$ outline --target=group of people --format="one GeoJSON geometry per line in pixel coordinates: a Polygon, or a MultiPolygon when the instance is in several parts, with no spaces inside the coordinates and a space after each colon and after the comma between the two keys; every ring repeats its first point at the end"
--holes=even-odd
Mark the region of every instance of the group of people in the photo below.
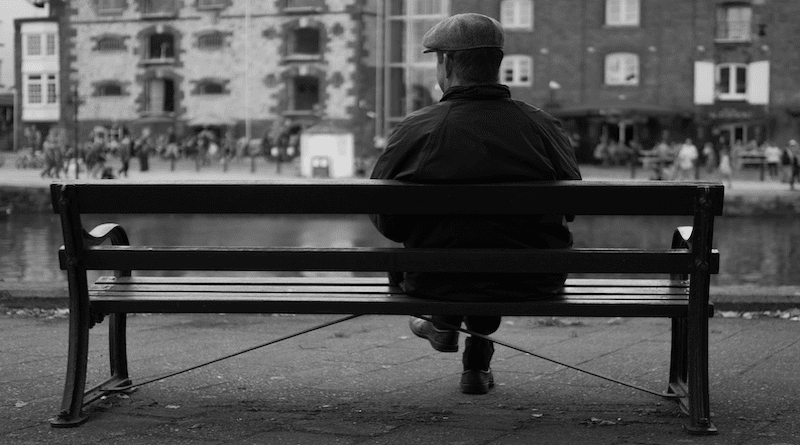
{"type": "Polygon", "coordinates": [[[75,168],[84,171],[89,178],[107,178],[128,177],[131,161],[135,158],[138,162],[139,170],[145,172],[149,170],[151,157],[157,157],[170,163],[170,169],[174,171],[180,159],[193,159],[196,171],[217,161],[222,165],[223,171],[227,171],[230,163],[245,157],[274,156],[276,151],[281,155],[283,161],[298,156],[300,129],[287,121],[276,125],[259,140],[250,141],[244,136],[236,138],[232,129],[227,129],[221,137],[209,127],[204,127],[195,133],[179,138],[172,127],[168,127],[165,133],[155,134],[150,127],[144,127],[138,136],[134,136],[125,126],[94,129],[83,142],[78,144],[77,154],[62,129],[53,128],[38,146],[34,143],[27,150],[43,158],[41,177],[58,178],[63,175],[75,176],[75,168]],[[118,158],[119,168],[113,168],[108,164],[111,158],[118,158]]]}
{"type": "Polygon", "coordinates": [[[717,145],[707,140],[700,149],[690,137],[681,143],[668,141],[665,137],[650,149],[644,149],[636,141],[622,142],[602,140],[597,146],[594,153],[596,160],[603,165],[632,165],[639,159],[645,168],[653,171],[652,179],[665,180],[699,180],[701,171],[708,175],[714,175],[731,186],[735,175],[747,164],[763,164],[770,179],[788,183],[793,190],[794,183],[800,180],[800,146],[796,140],[791,140],[782,148],[769,139],[759,145],[754,139],[745,145],[740,139],[731,144],[720,141],[717,145]]]}

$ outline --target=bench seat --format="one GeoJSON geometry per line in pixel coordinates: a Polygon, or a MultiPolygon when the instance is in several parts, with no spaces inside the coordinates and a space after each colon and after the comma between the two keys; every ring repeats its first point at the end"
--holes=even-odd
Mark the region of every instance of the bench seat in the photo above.
{"type": "MultiPolygon", "coordinates": [[[[218,312],[239,313],[373,314],[446,314],[452,312],[452,302],[447,302],[410,297],[381,277],[125,277],[103,276],[88,289],[93,310],[103,313],[214,313],[218,312]]],[[[460,310],[466,315],[563,316],[609,317],[616,316],[657,317],[687,317],[689,285],[687,280],[651,279],[588,279],[572,278],[567,281],[564,292],[553,299],[525,302],[459,302],[460,310]]],[[[709,313],[713,315],[713,307],[709,304],[709,313]]]]}

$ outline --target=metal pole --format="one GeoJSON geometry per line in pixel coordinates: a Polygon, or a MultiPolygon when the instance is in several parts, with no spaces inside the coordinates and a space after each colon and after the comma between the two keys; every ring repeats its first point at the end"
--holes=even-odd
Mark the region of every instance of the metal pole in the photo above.
{"type": "Polygon", "coordinates": [[[249,147],[252,134],[250,108],[250,44],[251,10],[251,4],[250,0],[246,0],[245,5],[245,132],[249,147]]]}
{"type": "Polygon", "coordinates": [[[18,152],[18,138],[19,120],[22,120],[17,118],[18,114],[21,118],[21,112],[19,109],[18,90],[16,85],[10,88],[13,93],[13,101],[12,124],[12,148],[14,153],[18,152]]]}
{"type": "Polygon", "coordinates": [[[77,80],[73,86],[74,121],[74,151],[73,155],[75,164],[75,176],[76,180],[79,179],[79,137],[78,120],[79,102],[78,83],[77,80]]]}
{"type": "Polygon", "coordinates": [[[383,0],[377,1],[376,60],[376,86],[375,109],[375,142],[383,139],[385,132],[385,123],[384,94],[385,86],[384,82],[385,78],[384,72],[385,68],[385,5],[383,0]]]}

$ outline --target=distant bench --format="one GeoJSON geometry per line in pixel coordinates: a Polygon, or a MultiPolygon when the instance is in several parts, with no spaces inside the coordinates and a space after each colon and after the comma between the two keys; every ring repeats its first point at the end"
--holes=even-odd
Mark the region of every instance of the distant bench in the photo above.
{"type": "Polygon", "coordinates": [[[377,314],[466,314],[524,316],[634,317],[664,317],[672,319],[672,348],[667,391],[689,416],[688,430],[697,435],[717,432],[710,419],[708,369],[708,318],[714,314],[709,299],[710,274],[718,272],[719,253],[711,246],[714,218],[722,213],[723,187],[717,183],[611,182],[572,181],[519,184],[463,185],[425,185],[373,180],[296,180],[290,181],[200,182],[154,182],[110,181],[60,182],[51,185],[53,209],[60,215],[65,244],[59,252],[61,266],[68,274],[70,298],[69,354],[61,412],[51,422],[54,427],[71,427],[85,422],[84,406],[130,383],[126,349],[126,313],[220,313],[377,314]],[[331,247],[143,246],[119,225],[110,223],[84,230],[82,216],[95,214],[363,214],[373,213],[445,215],[505,214],[646,215],[693,215],[693,226],[676,229],[671,247],[653,249],[605,247],[562,249],[420,249],[364,247],[336,248],[331,247]],[[561,298],[532,302],[450,302],[412,298],[387,282],[384,271],[491,272],[563,272],[589,274],[591,278],[570,278],[561,298]],[[91,389],[85,390],[90,327],[109,315],[110,379],[91,389]],[[297,272],[298,277],[216,277],[188,276],[163,278],[132,275],[132,271],[268,271],[297,272]],[[300,271],[341,271],[360,276],[331,278],[303,277],[300,271]],[[107,270],[115,272],[89,284],[86,270],[107,270]],[[663,274],[662,278],[644,277],[640,274],[663,274]]]}

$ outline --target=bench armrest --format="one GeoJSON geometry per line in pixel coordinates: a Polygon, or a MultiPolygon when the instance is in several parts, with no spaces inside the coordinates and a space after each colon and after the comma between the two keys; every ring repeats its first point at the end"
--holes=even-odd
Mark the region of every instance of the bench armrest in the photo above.
{"type": "MultiPolygon", "coordinates": [[[[126,246],[130,245],[128,236],[123,227],[115,223],[104,223],[95,227],[89,232],[84,231],[83,236],[84,246],[94,246],[99,245],[109,240],[112,245],[122,245],[126,246]]],[[[114,275],[118,277],[131,276],[131,270],[117,270],[114,275]]]]}
{"type": "MultiPolygon", "coordinates": [[[[680,226],[675,229],[673,236],[671,248],[674,249],[687,249],[691,250],[692,246],[692,238],[693,226],[680,226]]],[[[685,274],[672,274],[670,279],[677,280],[687,280],[689,277],[685,274]]]]}

